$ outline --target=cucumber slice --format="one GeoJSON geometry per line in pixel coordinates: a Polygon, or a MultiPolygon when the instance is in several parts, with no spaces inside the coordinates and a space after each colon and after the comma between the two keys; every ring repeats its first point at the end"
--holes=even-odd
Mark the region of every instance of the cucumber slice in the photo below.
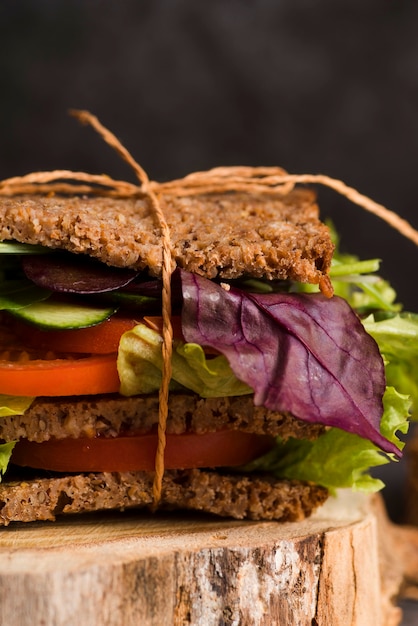
{"type": "Polygon", "coordinates": [[[0,310],[16,310],[30,305],[34,303],[47,300],[50,296],[51,292],[47,290],[38,288],[27,280],[23,279],[24,280],[10,280],[0,281],[0,310]]]}
{"type": "Polygon", "coordinates": [[[22,255],[27,254],[31,255],[38,254],[49,254],[53,252],[51,249],[38,245],[21,243],[13,241],[4,241],[0,243],[0,254],[22,255]]]}
{"type": "Polygon", "coordinates": [[[162,302],[158,298],[120,291],[116,291],[106,294],[107,301],[111,300],[116,303],[119,303],[124,306],[129,306],[136,307],[139,309],[143,309],[151,306],[155,306],[162,302]]]}
{"type": "Polygon", "coordinates": [[[77,304],[50,300],[48,301],[34,303],[18,310],[13,311],[13,315],[18,318],[26,321],[44,329],[70,329],[85,328],[94,326],[106,320],[117,311],[117,307],[99,307],[86,304],[77,304]]]}

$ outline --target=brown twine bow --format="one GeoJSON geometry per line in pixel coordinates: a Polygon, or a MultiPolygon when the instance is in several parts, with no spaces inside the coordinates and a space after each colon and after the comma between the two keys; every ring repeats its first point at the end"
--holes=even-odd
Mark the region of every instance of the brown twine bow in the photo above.
{"type": "Polygon", "coordinates": [[[300,175],[289,174],[281,167],[252,167],[242,166],[213,168],[207,171],[194,172],[180,179],[161,183],[150,180],[145,172],[111,131],[103,126],[96,117],[87,111],[73,110],[69,113],[83,123],[91,125],[106,142],[131,166],[140,184],[136,185],[125,181],[115,180],[108,176],[61,170],[33,173],[0,181],[0,196],[27,194],[96,194],[121,198],[141,195],[147,197],[161,231],[162,251],[162,315],[163,319],[162,346],[163,368],[159,399],[158,443],[155,461],[155,475],[153,485],[153,507],[157,507],[161,498],[164,469],[164,454],[166,443],[166,426],[168,414],[168,402],[171,367],[173,333],[171,323],[171,274],[173,269],[170,232],[158,198],[159,193],[180,197],[235,191],[285,196],[293,189],[295,184],[321,184],[334,190],[356,204],[387,222],[393,228],[418,246],[418,232],[406,220],[339,180],[323,175],[304,174],[300,175]]]}

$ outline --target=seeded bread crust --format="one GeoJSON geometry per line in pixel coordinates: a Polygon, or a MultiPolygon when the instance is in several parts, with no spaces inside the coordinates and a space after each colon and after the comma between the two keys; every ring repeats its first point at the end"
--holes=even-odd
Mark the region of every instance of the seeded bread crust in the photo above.
{"type": "MultiPolygon", "coordinates": [[[[253,195],[240,193],[218,194],[180,198],[160,196],[161,206],[169,226],[174,258],[177,265],[185,270],[212,278],[218,277],[229,279],[245,275],[270,279],[290,279],[317,284],[327,272],[330,266],[333,249],[328,228],[319,221],[319,212],[314,193],[307,189],[297,189],[284,196],[253,195]]],[[[147,270],[152,276],[161,276],[161,237],[147,200],[143,198],[116,199],[103,197],[33,196],[0,197],[0,240],[14,240],[90,255],[110,265],[147,270]]]]}
{"type": "MultiPolygon", "coordinates": [[[[328,228],[320,222],[314,194],[308,190],[296,190],[283,197],[229,193],[188,198],[160,197],[161,205],[170,229],[173,259],[180,268],[211,278],[233,279],[243,275],[271,279],[290,279],[317,284],[329,271],[333,250],[328,228]]],[[[0,199],[0,240],[12,240],[85,254],[117,267],[132,267],[157,277],[161,274],[161,236],[146,198],[115,199],[99,197],[20,196],[0,199]]],[[[161,508],[192,509],[240,519],[274,519],[284,521],[296,521],[304,518],[327,499],[327,489],[298,481],[275,480],[270,477],[227,475],[205,470],[167,470],[164,475],[161,508]]],[[[148,506],[152,504],[153,472],[132,472],[128,473],[98,473],[12,480],[0,484],[0,524],[6,525],[12,521],[55,520],[55,515],[148,506]]],[[[78,436],[85,431],[92,436],[99,432],[112,436],[137,423],[142,412],[153,425],[157,420],[157,404],[146,407],[141,398],[125,399],[127,405],[107,398],[100,409],[101,400],[81,399],[75,402],[38,399],[25,415],[1,420],[0,439],[9,440],[19,437],[37,438],[55,436],[78,436]],[[133,408],[135,417],[128,417],[133,408]]],[[[252,396],[244,399],[193,400],[190,410],[185,410],[184,402],[173,414],[173,429],[194,427],[198,433],[215,429],[227,421],[233,428],[256,429],[273,434],[282,428],[281,434],[310,437],[316,427],[296,420],[288,415],[273,414],[252,406],[252,396]],[[206,422],[196,419],[199,413],[205,416],[206,422]]]]}
{"type": "MultiPolygon", "coordinates": [[[[307,517],[328,498],[327,489],[308,483],[285,480],[275,480],[270,477],[227,475],[205,470],[167,470],[164,476],[160,509],[189,509],[239,519],[291,521],[299,521],[307,517]]],[[[38,478],[26,481],[17,481],[8,485],[0,484],[0,525],[6,526],[11,522],[54,521],[58,515],[118,509],[142,508],[152,506],[152,472],[126,472],[121,473],[92,473],[58,477],[38,478]]]]}
{"type": "MultiPolygon", "coordinates": [[[[85,397],[75,399],[37,398],[33,404],[23,415],[5,416],[0,421],[0,440],[11,441],[23,438],[38,442],[55,439],[103,436],[114,437],[134,431],[139,434],[148,432],[158,424],[158,395],[140,396],[126,398],[116,394],[111,396],[85,397]]],[[[178,434],[186,432],[205,433],[223,429],[238,430],[259,434],[280,435],[284,440],[290,437],[314,439],[323,431],[323,426],[302,421],[287,413],[281,413],[254,406],[252,394],[248,396],[205,399],[193,394],[171,393],[169,399],[169,412],[167,426],[167,433],[178,434]]]]}

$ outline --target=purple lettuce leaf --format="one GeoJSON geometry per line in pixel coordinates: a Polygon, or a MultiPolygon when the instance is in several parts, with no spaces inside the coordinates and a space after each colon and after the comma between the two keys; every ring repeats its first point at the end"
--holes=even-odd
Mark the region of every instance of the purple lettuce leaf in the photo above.
{"type": "Polygon", "coordinates": [[[357,316],[345,300],[339,297],[326,298],[320,294],[294,294],[284,293],[252,294],[232,288],[228,291],[210,280],[184,271],[180,271],[183,297],[182,330],[186,341],[216,349],[226,357],[235,375],[254,390],[254,403],[275,411],[286,411],[303,420],[340,428],[370,440],[383,450],[401,456],[398,448],[381,435],[379,427],[383,409],[382,397],[385,390],[384,364],[377,345],[373,338],[367,334],[357,316]]]}

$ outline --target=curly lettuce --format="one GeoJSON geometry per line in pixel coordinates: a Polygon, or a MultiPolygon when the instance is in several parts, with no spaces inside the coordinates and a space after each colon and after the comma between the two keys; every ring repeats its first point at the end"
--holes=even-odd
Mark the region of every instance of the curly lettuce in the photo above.
{"type": "MultiPolygon", "coordinates": [[[[233,373],[227,360],[223,355],[208,359],[200,345],[175,341],[172,359],[172,373],[171,390],[188,388],[202,397],[219,397],[244,395],[252,393],[252,388],[240,381],[233,373]]],[[[123,335],[120,342],[118,357],[118,370],[121,383],[120,393],[127,396],[150,393],[157,391],[161,385],[162,356],[161,349],[162,339],[159,333],[143,324],[139,324],[123,335]]]]}
{"type": "Polygon", "coordinates": [[[35,398],[29,397],[19,396],[15,396],[0,394],[0,418],[13,415],[22,415],[31,405],[34,399],[35,398]]]}
{"type": "MultiPolygon", "coordinates": [[[[337,428],[332,428],[313,441],[291,439],[284,441],[278,439],[275,448],[267,454],[241,469],[250,472],[259,471],[271,473],[279,478],[295,479],[313,482],[328,488],[332,492],[339,488],[346,488],[369,493],[380,490],[384,485],[381,480],[370,475],[370,469],[390,462],[394,457],[385,454],[368,440],[337,428]]],[[[384,394],[384,410],[381,422],[381,432],[400,449],[405,445],[397,436],[398,431],[404,434],[408,431],[408,422],[406,418],[410,404],[408,397],[389,387],[384,394]]]]}

